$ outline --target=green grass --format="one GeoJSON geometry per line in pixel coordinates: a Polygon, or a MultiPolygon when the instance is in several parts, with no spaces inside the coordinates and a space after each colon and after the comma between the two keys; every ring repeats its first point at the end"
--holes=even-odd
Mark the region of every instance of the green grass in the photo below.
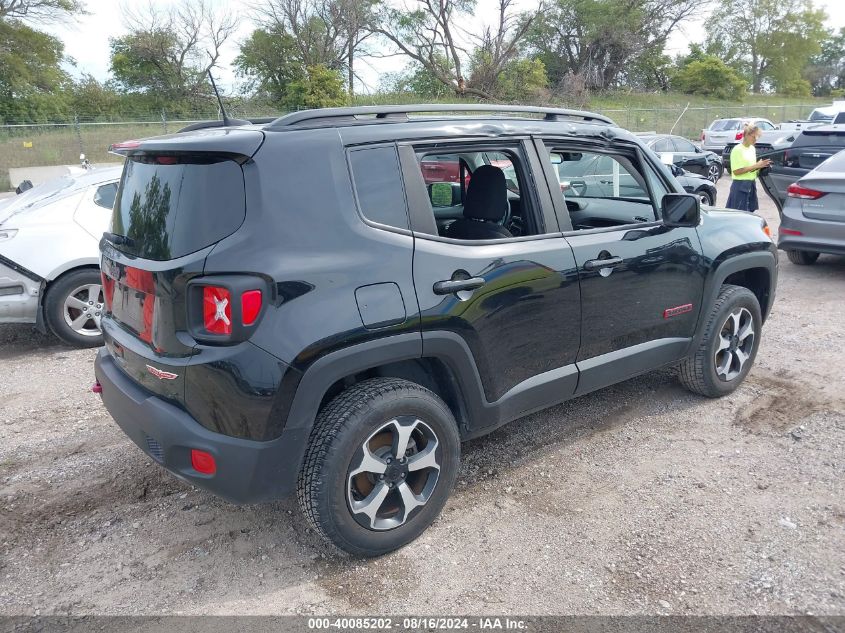
{"type": "MultiPolygon", "coordinates": [[[[754,95],[739,103],[673,93],[644,94],[615,92],[594,94],[583,108],[608,115],[619,125],[634,132],[649,131],[668,132],[674,128],[674,133],[697,139],[701,131],[715,118],[752,115],[766,117],[776,122],[805,118],[813,107],[829,104],[830,100],[754,95]],[[680,117],[688,103],[690,108],[680,117]]],[[[69,164],[77,164],[80,152],[84,152],[93,163],[115,161],[106,151],[111,143],[176,131],[182,125],[173,123],[166,127],[158,120],[150,123],[99,125],[81,124],[78,134],[74,126],[0,127],[0,190],[10,190],[9,168],[69,164]]],[[[356,105],[410,104],[421,101],[414,94],[405,94],[361,96],[355,99],[356,105]]],[[[473,103],[473,100],[452,98],[439,101],[443,103],[473,103]]],[[[554,100],[550,105],[569,106],[573,105],[554,100]]],[[[276,114],[268,111],[255,116],[276,114]]]]}

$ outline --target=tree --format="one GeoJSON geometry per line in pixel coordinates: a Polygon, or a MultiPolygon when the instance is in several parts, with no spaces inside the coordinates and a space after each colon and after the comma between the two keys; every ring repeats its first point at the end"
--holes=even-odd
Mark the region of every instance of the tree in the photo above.
{"type": "Polygon", "coordinates": [[[672,77],[671,82],[672,87],[684,93],[711,96],[721,99],[729,99],[738,100],[745,94],[747,87],[746,81],[741,77],[737,71],[729,67],[717,57],[705,54],[693,56],[691,60],[685,61],[672,77]]]}
{"type": "Polygon", "coordinates": [[[7,20],[16,19],[39,23],[54,22],[75,14],[84,13],[83,3],[79,0],[0,0],[0,20],[7,20]]]}
{"type": "Polygon", "coordinates": [[[0,20],[0,120],[22,122],[52,120],[63,117],[66,113],[66,103],[63,90],[70,84],[69,76],[60,68],[64,49],[62,42],[54,37],[36,30],[16,20],[0,20]]]}
{"type": "Polygon", "coordinates": [[[255,5],[262,28],[265,32],[292,38],[298,50],[297,58],[304,68],[316,68],[320,66],[332,70],[344,70],[347,77],[347,88],[350,96],[354,94],[355,59],[366,52],[364,45],[372,33],[368,27],[369,15],[378,0],[263,0],[255,5]]]}
{"type": "Polygon", "coordinates": [[[207,93],[207,72],[217,66],[222,47],[235,31],[239,21],[229,13],[214,13],[208,0],[183,0],[179,3],[163,10],[150,5],[142,12],[127,12],[126,22],[130,32],[125,36],[111,39],[111,71],[117,85],[127,92],[145,92],[166,98],[179,99],[201,95],[207,93]]]}
{"type": "Polygon", "coordinates": [[[707,5],[707,1],[695,0],[555,0],[554,4],[538,18],[530,37],[531,45],[545,65],[551,82],[556,86],[569,73],[583,77],[588,88],[602,90],[618,86],[632,73],[665,84],[666,78],[658,74],[665,69],[665,59],[661,59],[669,35],[681,24],[698,13],[707,5]]]}
{"type": "Polygon", "coordinates": [[[340,106],[345,104],[347,100],[342,79],[338,72],[319,65],[307,68],[302,78],[291,83],[286,94],[288,106],[292,108],[300,106],[308,108],[318,108],[340,106]]]}
{"type": "Polygon", "coordinates": [[[820,52],[819,42],[826,35],[823,25],[826,18],[825,12],[814,8],[811,0],[721,0],[721,5],[713,12],[708,25],[708,48],[719,55],[726,63],[744,68],[747,73],[754,92],[759,93],[766,85],[782,92],[787,91],[787,86],[795,86],[811,57],[820,52]]]}
{"type": "Polygon", "coordinates": [[[813,94],[817,96],[830,96],[832,91],[845,88],[845,28],[841,28],[839,32],[829,31],[827,36],[820,43],[820,52],[811,58],[809,64],[802,74],[809,81],[813,94]]]}
{"type": "Polygon", "coordinates": [[[494,28],[486,28],[477,33],[463,32],[456,26],[459,18],[468,18],[475,9],[475,0],[416,0],[413,5],[399,8],[385,4],[373,17],[372,28],[397,49],[399,53],[408,57],[438,81],[448,87],[457,95],[472,95],[487,99],[494,97],[493,87],[508,64],[519,59],[526,36],[543,7],[542,2],[536,10],[528,12],[515,12],[512,0],[497,0],[497,21],[494,28]]]}
{"type": "Polygon", "coordinates": [[[284,108],[337,106],[346,102],[340,70],[329,68],[324,64],[306,65],[301,56],[300,42],[277,24],[272,30],[257,29],[242,45],[240,53],[234,62],[240,76],[247,78],[245,89],[284,108]]]}

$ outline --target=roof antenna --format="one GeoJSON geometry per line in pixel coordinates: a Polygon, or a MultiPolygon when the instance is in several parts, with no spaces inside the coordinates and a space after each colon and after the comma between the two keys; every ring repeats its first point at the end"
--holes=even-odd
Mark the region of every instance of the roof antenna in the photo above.
{"type": "Polygon", "coordinates": [[[229,124],[229,120],[226,113],[220,94],[217,88],[212,74],[210,68],[207,72],[212,86],[217,99],[222,116],[224,127],[227,127],[229,124]]]}

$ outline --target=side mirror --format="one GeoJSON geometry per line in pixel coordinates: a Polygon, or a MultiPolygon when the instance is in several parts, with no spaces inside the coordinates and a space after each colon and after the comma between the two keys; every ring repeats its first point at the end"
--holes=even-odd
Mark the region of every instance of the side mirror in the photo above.
{"type": "Polygon", "coordinates": [[[701,212],[700,207],[700,201],[697,196],[690,194],[669,193],[663,196],[661,207],[661,214],[664,225],[668,227],[695,227],[699,224],[701,212]]]}
{"type": "Polygon", "coordinates": [[[702,148],[698,146],[694,146],[695,148],[695,152],[697,153],[701,153],[703,152],[702,148]]]}
{"type": "Polygon", "coordinates": [[[681,176],[685,174],[685,170],[679,166],[674,164],[673,164],[669,166],[669,167],[674,177],[675,176],[681,176]]]}

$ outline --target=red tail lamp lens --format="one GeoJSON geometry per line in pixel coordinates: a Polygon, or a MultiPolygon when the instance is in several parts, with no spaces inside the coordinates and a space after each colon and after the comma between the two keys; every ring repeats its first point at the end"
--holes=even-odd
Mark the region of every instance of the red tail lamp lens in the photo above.
{"type": "Polygon", "coordinates": [[[251,290],[243,293],[241,298],[242,304],[242,311],[243,325],[248,326],[253,324],[257,319],[261,309],[262,303],[262,294],[260,290],[251,290]]]}
{"type": "Polygon", "coordinates": [[[787,195],[794,198],[815,200],[825,195],[825,192],[819,191],[804,187],[796,183],[792,183],[787,189],[787,195]]]}
{"type": "Polygon", "coordinates": [[[211,475],[216,474],[216,463],[214,458],[210,453],[192,448],[191,453],[191,462],[193,469],[202,474],[211,475]]]}
{"type": "Polygon", "coordinates": [[[804,235],[801,231],[788,229],[782,227],[778,230],[781,234],[798,236],[804,235]]]}
{"type": "Polygon", "coordinates": [[[203,315],[204,327],[209,333],[227,335],[232,334],[231,307],[231,296],[229,290],[225,288],[210,286],[205,286],[203,289],[203,315]]]}
{"type": "Polygon", "coordinates": [[[742,131],[738,131],[735,136],[735,140],[742,140],[744,136],[744,132],[742,131]]]}

